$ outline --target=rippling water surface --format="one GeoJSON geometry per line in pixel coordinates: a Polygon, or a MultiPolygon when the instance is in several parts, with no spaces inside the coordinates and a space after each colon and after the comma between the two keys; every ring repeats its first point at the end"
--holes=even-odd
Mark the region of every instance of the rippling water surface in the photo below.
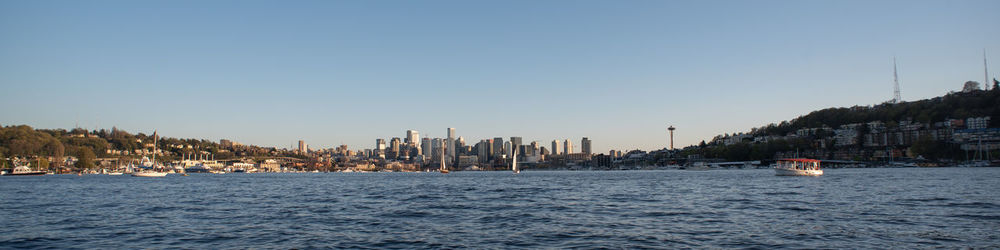
{"type": "Polygon", "coordinates": [[[940,169],[828,169],[823,177],[778,177],[770,170],[571,172],[455,172],[445,175],[437,173],[360,173],[173,175],[161,179],[125,176],[72,176],[0,177],[0,248],[109,248],[298,248],[321,247],[354,248],[632,248],[636,247],[809,248],[863,248],[1000,247],[1000,168],[944,168],[940,169]]]}

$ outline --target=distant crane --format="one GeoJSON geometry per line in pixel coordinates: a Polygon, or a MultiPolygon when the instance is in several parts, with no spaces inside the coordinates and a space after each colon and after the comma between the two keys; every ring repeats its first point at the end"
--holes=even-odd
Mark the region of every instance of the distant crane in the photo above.
{"type": "Polygon", "coordinates": [[[670,149],[673,150],[674,150],[674,131],[676,128],[672,125],[667,128],[669,132],[670,136],[670,149]]]}

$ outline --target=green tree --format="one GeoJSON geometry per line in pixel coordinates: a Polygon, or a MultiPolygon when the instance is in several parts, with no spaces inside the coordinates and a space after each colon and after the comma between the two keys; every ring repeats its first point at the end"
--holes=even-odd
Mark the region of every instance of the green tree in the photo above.
{"type": "Polygon", "coordinates": [[[77,155],[78,161],[75,163],[75,167],[79,169],[91,169],[95,167],[95,160],[96,156],[90,148],[84,147],[80,147],[77,151],[77,155]]]}
{"type": "Polygon", "coordinates": [[[39,157],[39,159],[37,159],[35,163],[38,164],[35,166],[35,170],[39,170],[44,171],[49,169],[49,166],[50,164],[47,158],[43,157],[39,157]]]}

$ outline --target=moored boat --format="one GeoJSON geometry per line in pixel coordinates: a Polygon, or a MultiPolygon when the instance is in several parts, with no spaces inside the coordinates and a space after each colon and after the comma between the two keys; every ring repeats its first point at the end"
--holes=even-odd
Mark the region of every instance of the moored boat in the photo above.
{"type": "Polygon", "coordinates": [[[823,175],[823,171],[820,166],[820,161],[815,159],[796,158],[792,159],[783,159],[778,161],[774,171],[777,176],[818,176],[823,175]]]}
{"type": "Polygon", "coordinates": [[[167,175],[167,173],[165,172],[145,171],[141,171],[143,172],[137,172],[132,174],[132,176],[139,177],[163,177],[167,175]]]}
{"type": "Polygon", "coordinates": [[[28,166],[24,165],[25,166],[18,166],[13,169],[10,173],[6,173],[5,175],[16,176],[27,176],[40,175],[44,175],[47,173],[44,171],[38,171],[30,169],[28,166]]]}
{"type": "MultiPolygon", "coordinates": [[[[26,176],[45,175],[47,171],[37,170],[32,170],[30,166],[26,164],[19,164],[15,159],[14,163],[15,167],[11,172],[4,172],[3,175],[16,176],[26,176]]],[[[39,165],[41,165],[40,160],[39,161],[39,165]]]]}
{"type": "Polygon", "coordinates": [[[158,137],[155,129],[152,137],[154,141],[153,145],[153,156],[150,162],[150,169],[148,169],[137,172],[132,173],[132,176],[139,177],[163,177],[169,173],[162,171],[164,167],[161,165],[157,165],[155,161],[156,157],[157,148],[156,146],[158,137]]]}

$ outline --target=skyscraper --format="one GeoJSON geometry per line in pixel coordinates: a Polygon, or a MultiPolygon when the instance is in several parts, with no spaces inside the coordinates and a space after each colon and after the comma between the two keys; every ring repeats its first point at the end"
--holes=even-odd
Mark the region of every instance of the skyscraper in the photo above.
{"type": "Polygon", "coordinates": [[[441,138],[434,138],[431,143],[432,147],[431,148],[430,154],[433,161],[438,161],[442,160],[440,153],[443,147],[444,146],[441,138]]]}
{"type": "Polygon", "coordinates": [[[504,143],[504,154],[508,159],[512,158],[512,151],[515,150],[512,146],[512,143],[508,141],[504,143]]]}
{"type": "Polygon", "coordinates": [[[558,140],[553,140],[551,144],[552,144],[551,151],[550,153],[553,155],[558,155],[561,147],[560,146],[560,141],[558,140]]]}
{"type": "Polygon", "coordinates": [[[563,154],[566,155],[571,154],[573,153],[573,149],[572,142],[568,139],[567,138],[564,142],[564,147],[563,154]]]}
{"type": "Polygon", "coordinates": [[[397,137],[395,137],[390,140],[390,146],[389,150],[390,154],[389,154],[393,159],[398,158],[402,155],[400,154],[401,150],[401,139],[397,137]]]}
{"type": "Polygon", "coordinates": [[[581,143],[581,153],[588,154],[592,154],[591,145],[591,139],[590,141],[587,137],[583,137],[581,143]]]}
{"type": "Polygon", "coordinates": [[[452,162],[455,158],[455,128],[447,128],[447,135],[448,135],[445,148],[447,157],[450,158],[446,161],[448,162],[452,162]]]}
{"type": "Polygon", "coordinates": [[[298,152],[301,154],[305,154],[307,151],[307,147],[304,141],[305,140],[299,140],[298,143],[298,152]]]}
{"type": "Polygon", "coordinates": [[[419,132],[415,130],[407,130],[406,133],[405,143],[409,146],[411,147],[415,147],[419,146],[420,143],[419,132]]]}
{"type": "Polygon", "coordinates": [[[423,138],[421,143],[420,146],[422,152],[420,153],[423,155],[433,155],[433,152],[431,148],[431,139],[426,137],[424,138],[423,138]]]}
{"type": "Polygon", "coordinates": [[[517,154],[520,155],[524,155],[524,151],[521,150],[522,140],[522,138],[520,137],[510,137],[510,139],[512,150],[518,150],[517,154]]]}
{"type": "Polygon", "coordinates": [[[501,158],[504,152],[504,142],[502,138],[500,137],[495,137],[493,140],[492,148],[493,150],[492,155],[494,159],[496,159],[501,158]]]}
{"type": "Polygon", "coordinates": [[[487,140],[481,140],[476,146],[477,151],[477,155],[479,159],[479,162],[482,163],[488,162],[488,159],[490,151],[490,142],[487,140]]]}
{"type": "Polygon", "coordinates": [[[384,139],[376,139],[376,144],[375,149],[378,151],[384,151],[386,148],[386,143],[384,139]]]}

